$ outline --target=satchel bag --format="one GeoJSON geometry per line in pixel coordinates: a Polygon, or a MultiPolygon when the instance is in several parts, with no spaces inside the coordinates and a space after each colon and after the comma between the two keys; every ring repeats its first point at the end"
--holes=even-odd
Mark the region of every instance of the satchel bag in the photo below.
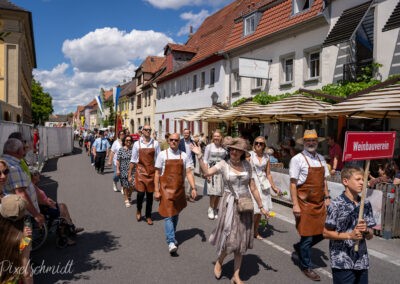
{"type": "Polygon", "coordinates": [[[237,209],[239,213],[243,213],[252,212],[254,211],[254,207],[252,199],[249,197],[239,197],[239,199],[237,201],[237,209]]]}

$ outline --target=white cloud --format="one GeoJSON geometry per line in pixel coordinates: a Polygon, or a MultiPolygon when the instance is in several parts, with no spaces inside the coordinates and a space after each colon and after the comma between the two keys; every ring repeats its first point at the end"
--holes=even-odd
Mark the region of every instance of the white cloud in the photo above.
{"type": "Polygon", "coordinates": [[[232,0],[143,0],[149,3],[153,6],[160,9],[178,9],[185,6],[205,6],[220,7],[228,3],[234,1],[232,0]]]}
{"type": "Polygon", "coordinates": [[[186,25],[181,28],[177,35],[180,36],[184,35],[189,34],[190,29],[190,25],[191,26],[196,30],[210,14],[207,10],[202,10],[197,14],[193,14],[190,10],[190,12],[181,13],[180,18],[186,21],[187,21],[186,25]]]}
{"type": "Polygon", "coordinates": [[[77,105],[84,105],[93,100],[94,96],[98,94],[101,87],[108,89],[121,83],[125,80],[129,80],[134,76],[134,72],[138,65],[149,55],[162,55],[162,51],[165,45],[169,42],[174,42],[171,38],[162,33],[151,31],[143,31],[133,30],[129,33],[113,28],[104,28],[93,31],[78,39],[68,40],[64,42],[62,50],[71,63],[61,63],[50,70],[34,70],[35,79],[40,82],[46,92],[48,92],[53,98],[53,102],[54,112],[59,114],[73,112],[76,110],[77,105]]]}

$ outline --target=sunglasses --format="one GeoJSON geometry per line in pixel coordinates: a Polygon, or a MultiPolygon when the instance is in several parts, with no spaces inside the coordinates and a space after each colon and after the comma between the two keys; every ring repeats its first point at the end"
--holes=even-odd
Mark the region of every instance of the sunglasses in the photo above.
{"type": "Polygon", "coordinates": [[[3,169],[5,170],[0,170],[0,174],[7,175],[8,175],[10,171],[8,170],[10,169],[3,169]]]}
{"type": "Polygon", "coordinates": [[[152,129],[151,128],[147,129],[148,128],[144,129],[146,128],[141,129],[144,131],[151,131],[152,129]]]}
{"type": "Polygon", "coordinates": [[[253,144],[257,145],[261,145],[262,146],[266,144],[263,142],[256,142],[253,144]]]}
{"type": "Polygon", "coordinates": [[[180,140],[178,139],[169,139],[170,142],[178,142],[180,140]]]}

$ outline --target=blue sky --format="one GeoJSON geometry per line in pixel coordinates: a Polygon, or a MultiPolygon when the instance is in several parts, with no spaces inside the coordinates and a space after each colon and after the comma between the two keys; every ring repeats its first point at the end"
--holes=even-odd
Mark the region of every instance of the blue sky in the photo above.
{"type": "Polygon", "coordinates": [[[134,77],[134,71],[147,55],[162,55],[163,47],[169,42],[184,43],[187,38],[190,26],[197,28],[205,18],[233,0],[51,0],[9,0],[14,4],[32,12],[37,63],[37,67],[34,71],[35,78],[53,98],[54,111],[58,114],[74,112],[77,106],[86,104],[92,100],[102,87],[108,89],[134,77]]]}

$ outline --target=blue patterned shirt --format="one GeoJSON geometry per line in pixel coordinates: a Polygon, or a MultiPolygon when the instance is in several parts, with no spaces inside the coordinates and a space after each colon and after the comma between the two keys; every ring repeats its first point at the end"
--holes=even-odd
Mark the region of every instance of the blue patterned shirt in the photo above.
{"type": "MultiPolygon", "coordinates": [[[[329,246],[330,252],[331,268],[342,269],[361,270],[369,268],[369,260],[365,238],[359,242],[359,251],[355,253],[354,248],[356,241],[350,240],[330,240],[329,246]]],[[[326,229],[334,230],[340,233],[343,232],[350,232],[357,226],[360,205],[355,205],[343,192],[342,194],[333,200],[328,208],[327,217],[325,224],[326,229]]],[[[376,225],[373,215],[371,204],[366,199],[364,207],[364,214],[363,218],[369,228],[370,228],[376,225]]]]}

